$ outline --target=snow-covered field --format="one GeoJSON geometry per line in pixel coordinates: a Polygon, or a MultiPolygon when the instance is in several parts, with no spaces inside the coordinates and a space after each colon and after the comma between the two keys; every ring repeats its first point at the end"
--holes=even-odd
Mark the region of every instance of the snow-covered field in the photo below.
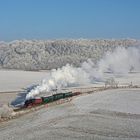
{"type": "MultiPolygon", "coordinates": [[[[3,140],[11,139],[12,140],[22,139],[33,140],[56,140],[61,139],[74,140],[88,139],[117,140],[135,140],[140,139],[140,108],[139,110],[140,102],[140,88],[127,88],[125,89],[115,89],[97,92],[92,94],[81,96],[75,98],[70,102],[63,104],[54,106],[47,108],[41,109],[37,111],[20,117],[16,119],[1,123],[0,126],[0,139],[3,140]]],[[[18,95],[18,91],[22,90],[30,85],[34,84],[38,84],[48,73],[43,71],[41,72],[11,71],[7,71],[1,70],[0,73],[1,80],[0,81],[0,103],[9,103],[15,99],[18,95]],[[16,91],[12,92],[9,91],[16,91]]],[[[136,85],[140,85],[140,73],[131,73],[123,75],[113,75],[109,73],[106,73],[105,76],[106,79],[113,77],[116,79],[114,80],[120,84],[118,85],[127,85],[131,84],[136,85]]],[[[96,86],[104,86],[104,82],[100,82],[92,85],[88,85],[84,87],[96,86]]]]}
{"type": "Polygon", "coordinates": [[[26,71],[10,70],[0,70],[0,104],[7,103],[9,103],[15,99],[20,92],[24,90],[24,88],[26,88],[34,84],[36,84],[40,83],[41,80],[45,77],[46,77],[48,73],[44,71],[40,72],[26,71]]]}
{"type": "Polygon", "coordinates": [[[4,92],[8,91],[6,92],[13,91],[20,91],[24,89],[22,88],[26,88],[26,87],[31,85],[34,84],[38,84],[46,75],[47,77],[47,72],[43,71],[45,72],[41,72],[27,71],[11,70],[0,70],[0,92],[4,92]]]}
{"type": "MultiPolygon", "coordinates": [[[[0,92],[6,92],[17,91],[21,91],[28,87],[32,85],[38,84],[45,78],[47,78],[48,74],[48,72],[46,71],[34,72],[36,71],[27,71],[9,70],[0,70],[0,92]]],[[[115,76],[109,73],[106,73],[105,76],[106,80],[107,79],[111,77],[114,77],[117,82],[119,82],[120,85],[127,85],[131,83],[131,82],[135,85],[136,85],[140,84],[140,73],[136,73],[122,74],[118,75],[116,74],[115,76]]],[[[97,83],[97,82],[94,84],[92,85],[99,86],[104,85],[104,81],[103,83],[101,82],[97,83]]]]}
{"type": "Polygon", "coordinates": [[[69,140],[94,139],[111,140],[109,139],[118,140],[135,140],[140,139],[140,108],[139,110],[140,102],[140,89],[115,89],[113,90],[108,90],[87,95],[77,97],[71,101],[71,102],[55,106],[49,108],[45,108],[35,112],[26,115],[14,120],[0,124],[0,139],[3,140],[11,139],[12,140],[18,140],[16,139],[25,140],[25,139],[32,140],[55,140],[61,139],[61,140],[65,139],[69,140]]]}
{"type": "MultiPolygon", "coordinates": [[[[42,80],[48,76],[49,72],[45,71],[36,72],[32,71],[27,71],[9,70],[0,70],[0,104],[6,103],[10,103],[17,97],[20,92],[21,91],[25,91],[23,90],[32,85],[34,85],[39,84],[42,80]]],[[[134,85],[140,85],[140,73],[132,73],[120,75],[115,75],[115,76],[109,73],[106,73],[105,76],[106,79],[113,77],[114,77],[115,81],[119,83],[119,85],[128,85],[132,83],[134,85]]],[[[98,87],[103,86],[106,84],[103,82],[96,82],[96,83],[84,86],[82,87],[91,87],[89,86],[95,87],[93,86],[98,87]]]]}

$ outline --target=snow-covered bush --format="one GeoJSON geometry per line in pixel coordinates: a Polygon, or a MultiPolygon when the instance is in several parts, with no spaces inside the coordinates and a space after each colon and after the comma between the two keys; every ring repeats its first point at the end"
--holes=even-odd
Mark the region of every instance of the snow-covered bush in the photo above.
{"type": "Polygon", "coordinates": [[[10,117],[13,112],[13,111],[14,110],[7,105],[5,104],[1,106],[0,109],[0,118],[6,118],[10,117]]]}
{"type": "Polygon", "coordinates": [[[106,80],[105,83],[105,87],[116,87],[117,88],[118,87],[118,83],[117,80],[116,82],[114,78],[110,78],[106,80]]]}

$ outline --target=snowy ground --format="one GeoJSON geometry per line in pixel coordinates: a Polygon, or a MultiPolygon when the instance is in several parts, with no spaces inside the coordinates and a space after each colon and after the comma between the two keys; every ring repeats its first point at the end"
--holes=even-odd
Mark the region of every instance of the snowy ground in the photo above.
{"type": "Polygon", "coordinates": [[[131,81],[133,85],[140,85],[140,72],[133,72],[135,73],[121,74],[116,74],[114,75],[110,73],[106,73],[105,76],[106,79],[112,77],[114,78],[116,82],[118,82],[119,85],[127,85],[131,84],[131,81]]]}
{"type": "Polygon", "coordinates": [[[83,140],[87,139],[104,140],[136,140],[140,139],[140,108],[139,110],[140,102],[140,89],[116,89],[112,90],[108,90],[87,95],[77,97],[73,100],[71,102],[51,107],[42,109],[14,120],[0,124],[0,139],[5,140],[9,139],[14,140],[20,139],[21,140],[54,140],[64,139],[71,140],[83,140]]]}
{"type": "MultiPolygon", "coordinates": [[[[140,108],[139,110],[140,102],[140,89],[138,88],[136,89],[120,89],[108,90],[87,95],[77,97],[73,100],[71,102],[59,105],[54,106],[49,108],[45,108],[10,121],[6,122],[0,124],[0,139],[3,140],[11,139],[12,140],[22,139],[33,140],[54,140],[63,139],[72,140],[91,139],[114,140],[135,140],[140,139],[140,108]]],[[[37,72],[13,71],[7,71],[1,70],[0,73],[1,80],[0,81],[0,104],[9,102],[9,103],[15,99],[19,93],[17,91],[22,90],[30,85],[37,84],[49,73],[45,72],[37,72]],[[10,92],[14,91],[16,92],[10,92]]],[[[140,73],[132,73],[125,75],[115,75],[115,77],[111,74],[107,73],[105,75],[106,79],[114,77],[115,81],[119,82],[119,85],[128,85],[132,83],[134,85],[140,85],[140,73]]],[[[97,86],[104,86],[104,82],[99,83],[101,82],[86,86],[84,87],[97,86]]]]}
{"type": "Polygon", "coordinates": [[[21,91],[22,91],[26,88],[32,85],[40,83],[41,80],[46,77],[48,73],[44,71],[40,72],[26,71],[10,70],[0,70],[0,105],[3,104],[7,103],[11,103],[11,101],[12,101],[17,97],[20,92],[21,91]]]}
{"type": "MultiPolygon", "coordinates": [[[[10,103],[15,100],[18,96],[20,99],[21,95],[19,91],[24,91],[24,89],[32,85],[34,85],[40,83],[42,79],[43,79],[49,75],[49,73],[45,71],[35,72],[31,71],[27,71],[9,70],[0,70],[0,105],[2,104],[9,103],[10,103]]],[[[115,82],[116,80],[119,84],[120,85],[128,85],[132,83],[134,85],[140,85],[140,73],[132,73],[120,75],[115,75],[115,76],[109,73],[106,73],[105,76],[106,79],[113,77],[115,78],[115,82]]],[[[91,86],[98,87],[106,85],[103,83],[105,82],[96,82],[96,83],[89,85],[83,86],[82,88],[86,87],[86,88],[91,86]]]]}
{"type": "MultiPolygon", "coordinates": [[[[20,91],[24,89],[22,88],[26,88],[31,85],[40,83],[44,78],[48,76],[48,72],[44,71],[39,72],[27,71],[9,70],[0,70],[0,92],[18,91],[20,91]]],[[[112,77],[114,77],[117,82],[118,80],[119,84],[130,84],[132,80],[133,84],[140,84],[140,73],[132,73],[120,75],[115,75],[115,76],[109,73],[106,73],[105,75],[106,79],[112,77]]],[[[99,82],[92,85],[99,86],[104,85],[104,81],[103,83],[99,82]]]]}
{"type": "Polygon", "coordinates": [[[10,70],[0,70],[0,92],[18,91],[24,90],[22,89],[27,87],[33,84],[38,84],[41,80],[47,76],[47,72],[43,71],[45,72],[40,72],[26,71],[10,70]]]}

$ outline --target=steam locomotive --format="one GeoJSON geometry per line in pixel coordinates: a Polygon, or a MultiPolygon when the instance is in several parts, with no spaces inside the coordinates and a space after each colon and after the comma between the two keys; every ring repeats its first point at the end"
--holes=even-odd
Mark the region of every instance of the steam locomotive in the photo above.
{"type": "Polygon", "coordinates": [[[40,97],[29,99],[25,101],[24,106],[25,108],[30,107],[37,106],[38,105],[45,104],[56,101],[62,99],[68,98],[74,96],[76,96],[82,93],[80,92],[64,92],[66,93],[61,93],[55,94],[51,96],[44,97],[40,97]]]}

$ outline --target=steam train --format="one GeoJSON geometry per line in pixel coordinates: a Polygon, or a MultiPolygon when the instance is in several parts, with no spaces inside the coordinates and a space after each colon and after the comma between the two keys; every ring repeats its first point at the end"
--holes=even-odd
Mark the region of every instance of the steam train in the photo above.
{"type": "Polygon", "coordinates": [[[51,96],[44,97],[40,97],[29,99],[24,102],[24,107],[26,108],[35,106],[43,104],[45,104],[56,101],[62,99],[68,98],[74,96],[76,96],[82,93],[80,92],[67,92],[65,93],[61,93],[55,94],[51,96]]]}

